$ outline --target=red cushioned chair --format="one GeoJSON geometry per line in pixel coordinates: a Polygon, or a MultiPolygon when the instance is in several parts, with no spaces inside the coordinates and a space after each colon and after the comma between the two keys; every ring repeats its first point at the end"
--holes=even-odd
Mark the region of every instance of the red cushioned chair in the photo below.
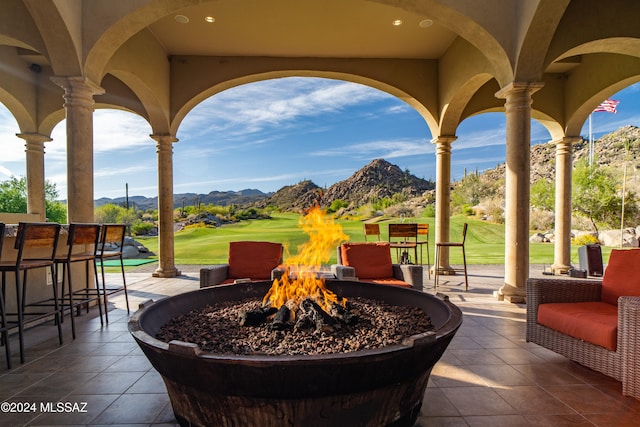
{"type": "Polygon", "coordinates": [[[272,280],[277,277],[279,271],[277,267],[282,264],[283,258],[283,245],[279,243],[256,241],[240,241],[229,243],[229,255],[227,264],[219,264],[200,269],[200,288],[211,286],[232,283],[243,280],[257,281],[268,280],[272,280]]]}
{"type": "Polygon", "coordinates": [[[421,265],[403,264],[393,264],[391,259],[390,246],[389,242],[367,242],[363,243],[345,243],[337,248],[338,264],[331,266],[332,273],[340,280],[356,280],[388,285],[393,285],[422,290],[423,282],[423,269],[421,265]]]}
{"type": "Polygon", "coordinates": [[[640,399],[640,307],[640,249],[618,250],[613,249],[602,280],[586,280],[531,278],[527,280],[527,325],[526,340],[550,349],[576,362],[621,381],[624,394],[640,399]]]}

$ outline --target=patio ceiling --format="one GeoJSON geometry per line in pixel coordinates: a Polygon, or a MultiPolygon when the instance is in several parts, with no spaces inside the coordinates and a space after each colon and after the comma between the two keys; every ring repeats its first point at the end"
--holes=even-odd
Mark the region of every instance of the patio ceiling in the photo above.
{"type": "Polygon", "coordinates": [[[436,59],[443,54],[457,35],[435,23],[427,16],[390,6],[371,2],[346,2],[341,0],[301,1],[277,0],[268,2],[257,0],[245,2],[245,7],[239,8],[235,0],[225,0],[189,7],[166,16],[149,26],[150,30],[170,55],[233,56],[320,57],[351,58],[409,58],[436,59]],[[214,22],[206,22],[207,17],[213,18],[214,22]]]}

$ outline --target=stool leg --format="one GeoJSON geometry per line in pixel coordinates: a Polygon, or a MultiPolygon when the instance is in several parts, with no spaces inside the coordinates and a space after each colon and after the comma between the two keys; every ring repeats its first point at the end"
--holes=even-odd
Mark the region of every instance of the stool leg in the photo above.
{"type": "Polygon", "coordinates": [[[6,315],[6,308],[4,296],[5,280],[5,273],[3,270],[2,275],[2,292],[0,292],[0,313],[1,317],[0,320],[2,329],[1,338],[1,344],[5,345],[5,350],[7,369],[12,369],[10,346],[6,315]]]}
{"type": "MultiPolygon", "coordinates": [[[[97,298],[97,305],[98,307],[101,324],[102,327],[104,325],[103,320],[102,301],[101,303],[99,288],[99,284],[96,280],[95,285],[96,292],[97,298]]],[[[89,261],[85,261],[85,281],[87,288],[89,285],[89,261]]]]}
{"type": "Polygon", "coordinates": [[[122,270],[123,285],[123,289],[125,296],[126,305],[127,309],[127,313],[130,314],[130,309],[129,305],[128,294],[126,284],[125,272],[123,260],[122,255],[120,256],[121,272],[122,270]]]}
{"type": "Polygon", "coordinates": [[[466,257],[465,250],[464,246],[462,246],[463,262],[464,269],[465,283],[465,291],[468,291],[468,283],[467,272],[466,257]]]}
{"type": "Polygon", "coordinates": [[[70,313],[72,332],[72,338],[75,339],[76,337],[75,322],[74,308],[73,293],[73,289],[70,269],[70,265],[67,261],[63,266],[63,278],[62,287],[63,291],[62,292],[64,296],[65,275],[67,276],[68,292],[69,303],[70,313]]]}
{"type": "Polygon", "coordinates": [[[16,294],[17,312],[18,333],[19,339],[20,361],[22,365],[25,361],[24,355],[23,328],[23,319],[22,306],[23,302],[20,297],[21,292],[20,291],[20,274],[18,270],[16,270],[15,275],[16,294]]]}
{"type": "Polygon", "coordinates": [[[52,285],[54,305],[54,309],[55,313],[54,315],[57,326],[59,339],[59,344],[62,345],[63,343],[62,327],[61,322],[62,321],[61,316],[61,310],[58,299],[57,280],[53,263],[50,267],[52,279],[52,285]]]}
{"type": "Polygon", "coordinates": [[[431,279],[430,274],[430,258],[429,249],[429,245],[428,241],[425,243],[427,255],[427,267],[428,277],[429,281],[431,279]]]}

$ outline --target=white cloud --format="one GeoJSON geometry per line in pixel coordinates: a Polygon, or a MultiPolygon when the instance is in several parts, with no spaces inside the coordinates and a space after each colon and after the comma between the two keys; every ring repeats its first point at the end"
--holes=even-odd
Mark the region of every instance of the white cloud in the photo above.
{"type": "Polygon", "coordinates": [[[231,88],[204,101],[191,111],[184,120],[179,132],[189,138],[195,138],[200,136],[215,135],[223,131],[231,135],[243,135],[260,132],[267,128],[276,126],[280,128],[293,125],[296,120],[305,117],[316,117],[323,114],[337,112],[349,107],[389,98],[390,95],[363,85],[324,79],[296,78],[269,80],[231,88]]]}
{"type": "Polygon", "coordinates": [[[348,156],[354,158],[385,158],[385,159],[410,156],[429,154],[434,152],[434,146],[428,141],[424,140],[402,139],[396,140],[382,140],[351,144],[346,144],[340,147],[333,147],[328,149],[311,152],[309,155],[321,157],[340,156],[348,156]]]}

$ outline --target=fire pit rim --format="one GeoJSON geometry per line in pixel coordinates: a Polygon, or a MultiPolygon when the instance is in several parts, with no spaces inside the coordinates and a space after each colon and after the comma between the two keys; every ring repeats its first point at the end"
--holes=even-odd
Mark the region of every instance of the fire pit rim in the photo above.
{"type": "MultiPolygon", "coordinates": [[[[377,348],[346,352],[308,355],[268,354],[256,354],[244,355],[229,353],[214,353],[201,350],[197,344],[174,340],[169,343],[156,338],[142,328],[141,323],[146,313],[154,306],[165,303],[169,300],[201,292],[212,292],[213,287],[209,287],[186,292],[155,301],[149,300],[140,304],[138,309],[128,321],[128,329],[132,336],[148,345],[167,352],[191,356],[218,362],[254,362],[258,363],[271,362],[295,364],[297,362],[306,363],[312,360],[325,360],[329,361],[335,359],[345,360],[354,359],[361,360],[368,357],[378,357],[408,350],[418,344],[431,342],[456,332],[462,321],[462,314],[459,308],[449,301],[447,297],[434,296],[417,290],[402,288],[392,288],[405,293],[413,292],[434,300],[448,307],[448,318],[435,330],[412,335],[404,339],[401,343],[377,348]]],[[[238,284],[227,284],[214,287],[220,289],[242,286],[271,286],[271,281],[255,281],[238,284]]],[[[349,282],[383,289],[388,291],[391,286],[365,282],[349,282]]],[[[328,280],[328,284],[341,282],[328,280]]]]}

